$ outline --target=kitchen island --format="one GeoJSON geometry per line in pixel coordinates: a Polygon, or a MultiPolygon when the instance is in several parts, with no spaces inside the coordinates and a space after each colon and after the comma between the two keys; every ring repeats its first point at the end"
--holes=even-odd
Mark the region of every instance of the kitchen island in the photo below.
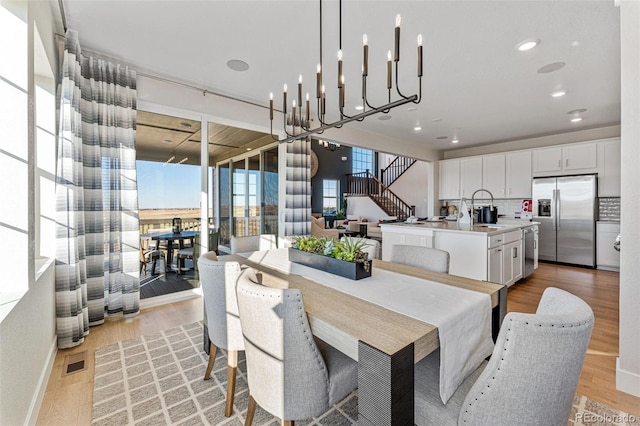
{"type": "Polygon", "coordinates": [[[512,285],[523,276],[524,257],[523,248],[523,229],[537,224],[527,221],[492,224],[460,224],[454,221],[440,221],[438,222],[394,223],[381,224],[382,236],[382,260],[389,260],[392,246],[395,244],[431,247],[447,251],[450,255],[450,274],[507,285],[512,285]]]}

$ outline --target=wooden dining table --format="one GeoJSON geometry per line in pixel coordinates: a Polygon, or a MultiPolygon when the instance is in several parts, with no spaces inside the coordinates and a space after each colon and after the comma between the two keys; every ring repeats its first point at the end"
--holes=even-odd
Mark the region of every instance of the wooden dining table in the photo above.
{"type": "MultiPolygon", "coordinates": [[[[414,425],[414,364],[436,350],[440,345],[437,327],[382,306],[342,292],[307,278],[262,264],[258,257],[247,254],[220,256],[219,261],[237,261],[242,265],[253,268],[260,273],[263,285],[296,288],[302,291],[305,308],[313,334],[349,356],[358,362],[358,424],[369,425],[414,425]]],[[[409,266],[374,260],[373,268],[411,277],[483,293],[490,295],[492,311],[492,332],[495,340],[502,320],[506,314],[506,286],[433,272],[409,266]]],[[[208,333],[205,320],[205,351],[209,346],[208,333]]]]}

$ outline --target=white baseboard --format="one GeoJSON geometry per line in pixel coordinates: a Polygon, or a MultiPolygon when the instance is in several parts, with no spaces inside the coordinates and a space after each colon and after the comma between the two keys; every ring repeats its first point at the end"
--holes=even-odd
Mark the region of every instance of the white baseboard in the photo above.
{"type": "Polygon", "coordinates": [[[141,299],[140,304],[140,309],[145,309],[163,305],[196,298],[202,296],[202,292],[201,288],[194,288],[196,289],[187,290],[183,291],[155,297],[145,299],[141,299]]]}
{"type": "Polygon", "coordinates": [[[616,389],[623,392],[639,397],[640,397],[640,374],[635,373],[621,369],[620,366],[620,360],[621,359],[617,358],[616,363],[616,389]]]}
{"type": "Polygon", "coordinates": [[[55,334],[51,343],[46,363],[44,365],[37,386],[37,392],[35,393],[30,405],[25,421],[25,425],[36,425],[41,406],[46,390],[57,353],[57,336],[55,334]]]}

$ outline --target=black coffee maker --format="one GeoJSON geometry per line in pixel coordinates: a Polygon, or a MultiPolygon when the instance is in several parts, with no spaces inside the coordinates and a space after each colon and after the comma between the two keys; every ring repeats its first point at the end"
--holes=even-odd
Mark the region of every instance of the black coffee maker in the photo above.
{"type": "Polygon", "coordinates": [[[174,234],[178,234],[181,233],[182,227],[182,222],[181,218],[173,218],[172,223],[172,230],[174,234]]]}

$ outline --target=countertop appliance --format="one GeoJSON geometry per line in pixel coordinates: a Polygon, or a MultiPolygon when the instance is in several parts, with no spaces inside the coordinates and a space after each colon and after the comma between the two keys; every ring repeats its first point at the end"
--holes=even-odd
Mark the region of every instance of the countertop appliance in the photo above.
{"type": "Polygon", "coordinates": [[[532,187],[533,193],[534,222],[539,222],[539,259],[564,263],[595,267],[595,230],[597,183],[595,174],[574,176],[534,178],[532,187]]]}

